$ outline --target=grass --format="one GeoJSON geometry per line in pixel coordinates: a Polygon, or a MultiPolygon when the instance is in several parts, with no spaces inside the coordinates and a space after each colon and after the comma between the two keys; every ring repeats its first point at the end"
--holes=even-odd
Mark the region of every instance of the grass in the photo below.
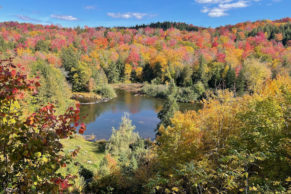
{"type": "Polygon", "coordinates": [[[81,165],[85,168],[95,173],[97,170],[100,162],[104,156],[104,150],[102,149],[102,145],[104,145],[104,141],[94,142],[87,141],[83,136],[79,135],[75,135],[75,137],[71,139],[67,139],[61,140],[61,142],[64,146],[64,153],[68,153],[80,147],[80,150],[78,154],[73,160],[73,162],[65,167],[60,169],[59,172],[64,175],[70,174],[73,175],[78,175],[79,170],[81,165]],[[79,165],[74,165],[74,163],[81,164],[79,165]]]}

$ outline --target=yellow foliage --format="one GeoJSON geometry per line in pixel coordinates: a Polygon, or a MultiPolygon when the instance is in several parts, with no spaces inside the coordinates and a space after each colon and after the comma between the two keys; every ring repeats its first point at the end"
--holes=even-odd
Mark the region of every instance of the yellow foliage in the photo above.
{"type": "Polygon", "coordinates": [[[225,58],[226,62],[232,66],[232,68],[234,68],[241,64],[242,57],[243,51],[242,49],[229,49],[224,52],[226,52],[226,56],[225,58]]]}
{"type": "Polygon", "coordinates": [[[99,60],[99,55],[97,50],[94,50],[90,52],[90,57],[97,60],[98,58],[99,60]]]}
{"type": "MultiPolygon", "coordinates": [[[[171,120],[172,126],[167,127],[161,126],[159,130],[160,134],[157,138],[157,144],[156,148],[160,165],[170,171],[181,164],[187,163],[191,161],[201,161],[209,151],[213,152],[218,149],[223,150],[227,148],[225,142],[239,136],[244,128],[252,130],[252,126],[246,126],[246,123],[238,116],[253,110],[252,105],[270,98],[274,98],[273,108],[279,111],[283,110],[280,106],[280,104],[287,109],[287,105],[283,105],[285,96],[284,98],[282,91],[291,91],[291,79],[287,76],[280,76],[273,80],[268,80],[264,83],[264,87],[259,91],[252,95],[245,95],[242,97],[234,97],[233,93],[226,91],[218,91],[218,94],[202,101],[204,107],[198,111],[190,111],[183,113],[177,112],[171,120]]],[[[274,120],[271,118],[263,118],[262,122],[264,122],[271,129],[281,126],[279,121],[282,116],[280,112],[278,112],[278,122],[273,126],[274,120]]],[[[261,160],[258,156],[256,160],[261,160]]],[[[251,188],[255,191],[255,187],[251,188]]]]}
{"type": "Polygon", "coordinates": [[[131,65],[127,63],[126,65],[125,63],[125,68],[124,72],[125,76],[125,80],[126,82],[130,81],[130,80],[132,69],[131,65]]]}
{"type": "Polygon", "coordinates": [[[261,62],[257,59],[251,58],[253,59],[247,59],[244,63],[244,70],[243,72],[245,77],[247,81],[247,86],[248,84],[249,89],[254,90],[260,89],[265,80],[271,78],[271,71],[266,64],[261,62]]]}
{"type": "Polygon", "coordinates": [[[142,67],[137,67],[135,71],[138,78],[142,79],[142,75],[143,69],[142,67]]]}
{"type": "Polygon", "coordinates": [[[160,64],[162,69],[162,72],[165,72],[168,63],[166,55],[162,52],[160,52],[157,56],[150,61],[150,64],[152,68],[154,68],[156,64],[160,64]]]}
{"type": "Polygon", "coordinates": [[[38,35],[39,34],[41,33],[38,31],[30,31],[29,34],[31,37],[34,37],[38,35]]]}
{"type": "Polygon", "coordinates": [[[25,48],[17,48],[17,53],[19,56],[23,56],[25,54],[30,54],[33,52],[28,48],[23,49],[25,48]]]}

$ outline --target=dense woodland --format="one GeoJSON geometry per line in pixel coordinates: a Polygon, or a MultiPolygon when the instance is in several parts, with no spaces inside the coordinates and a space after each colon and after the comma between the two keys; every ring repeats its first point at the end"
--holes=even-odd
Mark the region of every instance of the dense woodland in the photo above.
{"type": "Polygon", "coordinates": [[[36,192],[117,193],[254,193],[290,192],[291,178],[291,78],[291,18],[285,18],[277,21],[264,20],[253,22],[247,22],[215,28],[202,28],[182,23],[172,23],[168,22],[137,26],[132,28],[64,28],[53,25],[48,26],[8,22],[0,23],[0,49],[1,53],[0,80],[0,168],[0,191],[17,193],[36,192]],[[156,129],[156,138],[153,142],[139,137],[127,115],[124,116],[119,129],[114,130],[110,139],[96,146],[102,155],[98,166],[88,169],[85,164],[74,162],[80,149],[65,151],[61,139],[76,138],[76,129],[82,134],[86,128],[79,120],[79,107],[71,98],[73,93],[85,93],[110,98],[116,95],[110,83],[134,83],[144,83],[143,92],[148,95],[168,99],[158,115],[161,121],[156,129]],[[178,102],[201,102],[202,108],[198,111],[179,112],[178,102]],[[70,173],[70,168],[78,169],[76,173],[70,173]]]}

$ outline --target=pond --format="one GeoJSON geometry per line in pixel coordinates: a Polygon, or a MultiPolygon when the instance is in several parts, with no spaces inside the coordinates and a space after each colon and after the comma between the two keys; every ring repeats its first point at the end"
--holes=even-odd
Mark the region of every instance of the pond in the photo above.
{"type": "MultiPolygon", "coordinates": [[[[135,131],[143,138],[155,139],[155,134],[154,130],[159,122],[157,115],[161,109],[165,100],[163,99],[158,99],[143,95],[136,95],[132,93],[121,90],[118,90],[117,93],[118,97],[111,100],[107,102],[103,102],[94,104],[81,104],[80,111],[80,117],[82,121],[87,125],[87,130],[85,131],[85,135],[95,135],[97,139],[109,139],[111,135],[113,126],[117,130],[121,121],[122,116],[127,112],[132,122],[136,127],[135,131]]],[[[195,110],[199,107],[195,104],[185,103],[179,103],[180,109],[181,111],[190,110],[195,110]]]]}

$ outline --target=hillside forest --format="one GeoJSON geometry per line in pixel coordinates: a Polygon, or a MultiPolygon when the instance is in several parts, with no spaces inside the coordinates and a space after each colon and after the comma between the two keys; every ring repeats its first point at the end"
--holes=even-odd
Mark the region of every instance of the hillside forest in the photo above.
{"type": "Polygon", "coordinates": [[[7,193],[139,193],[281,193],[291,192],[291,56],[291,18],[284,18],[279,20],[263,20],[252,22],[246,22],[214,28],[199,27],[182,23],[166,22],[132,27],[96,28],[87,27],[65,28],[54,25],[39,25],[26,23],[8,22],[0,23],[0,177],[0,192],[7,193]],[[77,96],[90,99],[109,100],[117,96],[112,85],[119,84],[130,86],[131,82],[142,84],[141,94],[166,99],[162,109],[158,114],[160,121],[155,131],[157,136],[154,140],[142,139],[126,113],[122,119],[119,129],[113,129],[109,140],[87,141],[82,135],[86,128],[78,114],[80,106],[77,96]],[[201,104],[201,110],[180,112],[178,102],[201,104]],[[97,162],[84,161],[84,156],[97,162]]]}

